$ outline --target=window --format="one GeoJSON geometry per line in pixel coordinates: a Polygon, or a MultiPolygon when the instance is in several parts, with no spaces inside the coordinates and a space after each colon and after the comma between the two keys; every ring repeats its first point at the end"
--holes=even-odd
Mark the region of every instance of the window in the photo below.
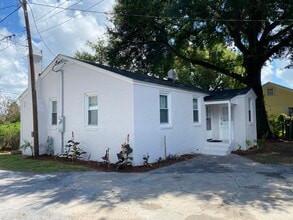
{"type": "Polygon", "coordinates": [[[51,101],[51,125],[57,125],[57,101],[53,100],[55,101],[51,101]]]}
{"type": "Polygon", "coordinates": [[[272,88],[267,88],[266,93],[267,96],[274,96],[274,89],[272,88]]]}
{"type": "Polygon", "coordinates": [[[198,103],[198,99],[194,98],[193,98],[193,122],[195,123],[199,123],[199,110],[198,103]]]}
{"type": "Polygon", "coordinates": [[[206,130],[210,131],[211,129],[211,107],[210,106],[206,106],[206,130]]]}
{"type": "Polygon", "coordinates": [[[248,121],[251,122],[252,122],[252,100],[250,97],[248,100],[248,121]]]}
{"type": "Polygon", "coordinates": [[[87,125],[93,126],[98,125],[98,100],[97,95],[89,95],[91,96],[87,96],[87,125]]]}
{"type": "Polygon", "coordinates": [[[162,124],[169,123],[169,119],[168,104],[168,96],[166,95],[160,95],[160,123],[162,124]]]}
{"type": "Polygon", "coordinates": [[[293,107],[288,107],[288,114],[289,116],[293,116],[293,107]]]}

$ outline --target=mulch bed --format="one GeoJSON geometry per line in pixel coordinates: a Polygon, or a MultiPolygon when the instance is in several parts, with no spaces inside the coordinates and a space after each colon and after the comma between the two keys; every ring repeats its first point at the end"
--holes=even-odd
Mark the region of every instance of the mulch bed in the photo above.
{"type": "Polygon", "coordinates": [[[247,150],[238,150],[230,152],[232,153],[245,156],[245,155],[262,154],[274,152],[279,152],[277,153],[288,155],[292,155],[293,157],[293,141],[277,140],[272,139],[268,139],[261,147],[254,146],[250,148],[247,150]]]}
{"type": "Polygon", "coordinates": [[[171,165],[175,163],[181,162],[184,161],[189,160],[199,155],[197,154],[183,154],[185,155],[178,156],[175,158],[170,159],[166,160],[162,160],[155,163],[150,163],[149,165],[145,166],[144,165],[140,166],[126,166],[128,167],[120,166],[117,170],[117,165],[113,164],[109,164],[99,161],[86,161],[76,160],[72,161],[71,159],[59,157],[56,157],[48,155],[42,155],[36,158],[36,159],[40,160],[44,160],[57,161],[63,163],[76,165],[80,165],[97,171],[110,172],[129,172],[133,173],[146,172],[159,168],[171,165]]]}

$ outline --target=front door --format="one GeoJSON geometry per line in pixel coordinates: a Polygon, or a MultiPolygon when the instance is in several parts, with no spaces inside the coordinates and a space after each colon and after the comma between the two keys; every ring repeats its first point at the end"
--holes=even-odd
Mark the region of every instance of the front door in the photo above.
{"type": "Polygon", "coordinates": [[[221,105],[220,108],[220,139],[223,140],[229,140],[229,127],[228,122],[229,124],[228,119],[228,106],[226,105],[221,105]]]}

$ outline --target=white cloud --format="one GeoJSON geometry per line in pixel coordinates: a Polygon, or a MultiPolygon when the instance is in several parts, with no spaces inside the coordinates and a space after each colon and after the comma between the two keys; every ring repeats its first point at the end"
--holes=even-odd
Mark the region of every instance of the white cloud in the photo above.
{"type": "MultiPolygon", "coordinates": [[[[10,42],[4,42],[6,41],[0,43],[0,67],[1,65],[0,74],[0,96],[4,96],[17,97],[26,88],[27,84],[27,69],[26,54],[27,49],[23,47],[17,47],[10,42]]],[[[8,36],[12,34],[5,28],[0,28],[0,34],[3,35],[8,36]]]]}
{"type": "Polygon", "coordinates": [[[262,73],[261,77],[262,83],[263,84],[269,81],[274,82],[276,83],[293,89],[293,71],[292,67],[291,69],[285,68],[290,64],[290,60],[286,58],[281,58],[283,59],[276,59],[271,62],[267,61],[266,64],[262,69],[262,73]]]}
{"type": "Polygon", "coordinates": [[[30,8],[33,12],[36,22],[37,27],[42,37],[40,37],[33,22],[33,18],[31,16],[31,30],[34,40],[34,44],[37,49],[42,49],[44,57],[48,58],[51,60],[59,53],[71,56],[78,50],[86,50],[85,43],[87,40],[94,41],[99,37],[104,35],[106,28],[105,26],[107,22],[105,15],[101,13],[89,13],[77,11],[65,10],[61,8],[73,7],[70,8],[76,8],[93,11],[107,11],[111,10],[113,1],[106,1],[86,0],[80,1],[82,0],[69,1],[63,0],[58,3],[54,0],[47,0],[44,4],[63,7],[58,9],[31,4],[30,8]],[[46,44],[53,53],[53,55],[47,48],[46,44]],[[46,43],[42,42],[42,38],[46,43]]]}
{"type": "Polygon", "coordinates": [[[269,81],[272,81],[274,74],[274,68],[271,62],[269,61],[267,61],[265,65],[263,67],[261,73],[261,80],[263,84],[269,81]]]}
{"type": "MultiPolygon", "coordinates": [[[[88,13],[77,11],[64,10],[60,8],[45,7],[36,4],[50,5],[56,7],[61,7],[66,8],[73,5],[72,8],[102,12],[111,11],[114,0],[104,0],[99,1],[93,0],[62,0],[57,2],[56,0],[41,0],[29,2],[28,10],[33,12],[37,27],[42,36],[42,40],[37,32],[32,15],[33,14],[29,13],[30,25],[33,42],[34,50],[42,50],[44,69],[54,57],[59,54],[63,54],[71,56],[78,50],[90,50],[85,46],[86,40],[95,41],[99,37],[103,37],[106,29],[107,20],[105,14],[101,13],[88,13]]],[[[17,43],[14,45],[9,45],[1,42],[0,47],[0,95],[8,95],[16,98],[24,91],[27,86],[27,56],[26,39],[24,31],[20,29],[20,33],[17,33],[15,38],[17,43]]],[[[21,8],[18,13],[19,22],[24,28],[23,12],[21,8]]],[[[0,28],[0,34],[6,36],[12,34],[7,28],[0,28]]]]}
{"type": "Polygon", "coordinates": [[[288,59],[280,59],[276,60],[276,77],[284,81],[288,86],[289,87],[293,89],[293,71],[292,67],[291,69],[285,68],[290,64],[290,60],[288,59]]]}

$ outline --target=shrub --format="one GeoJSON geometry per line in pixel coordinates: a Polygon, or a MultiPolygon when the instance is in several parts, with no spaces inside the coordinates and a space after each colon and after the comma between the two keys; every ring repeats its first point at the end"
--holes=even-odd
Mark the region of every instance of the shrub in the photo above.
{"type": "Polygon", "coordinates": [[[19,149],[20,139],[20,122],[13,122],[15,123],[10,123],[0,124],[0,150],[15,150],[19,149]]]}
{"type": "Polygon", "coordinates": [[[276,137],[280,138],[284,138],[285,132],[285,120],[289,117],[285,114],[282,114],[278,115],[274,115],[270,117],[269,122],[273,133],[276,137]]]}

